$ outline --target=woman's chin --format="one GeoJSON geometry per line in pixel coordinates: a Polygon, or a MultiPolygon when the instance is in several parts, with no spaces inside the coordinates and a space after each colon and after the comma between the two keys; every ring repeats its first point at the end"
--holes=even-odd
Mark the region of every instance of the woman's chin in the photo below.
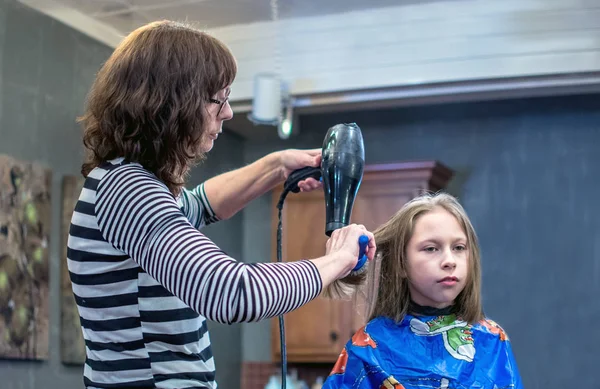
{"type": "Polygon", "coordinates": [[[208,139],[204,139],[201,146],[201,151],[204,153],[211,151],[214,145],[214,140],[209,138],[208,139]]]}

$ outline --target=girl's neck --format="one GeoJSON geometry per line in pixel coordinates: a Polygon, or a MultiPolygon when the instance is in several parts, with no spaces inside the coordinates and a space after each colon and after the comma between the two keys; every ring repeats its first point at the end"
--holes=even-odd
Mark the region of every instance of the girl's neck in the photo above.
{"type": "Polygon", "coordinates": [[[417,304],[411,300],[409,306],[409,313],[418,316],[438,316],[449,315],[455,313],[455,306],[453,305],[443,308],[436,308],[428,306],[422,306],[417,304]]]}

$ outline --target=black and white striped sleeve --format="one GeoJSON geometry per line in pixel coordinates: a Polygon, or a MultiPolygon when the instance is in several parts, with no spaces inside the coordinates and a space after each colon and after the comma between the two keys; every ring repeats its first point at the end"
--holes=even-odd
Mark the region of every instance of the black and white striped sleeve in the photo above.
{"type": "Polygon", "coordinates": [[[322,288],[321,278],[315,265],[307,260],[285,263],[271,263],[249,264],[241,263],[228,256],[209,239],[197,230],[184,215],[165,185],[137,165],[124,165],[108,173],[99,183],[95,209],[99,227],[104,238],[115,247],[128,255],[168,290],[197,312],[210,320],[222,323],[251,322],[277,316],[298,308],[318,296],[322,288]]]}
{"type": "Polygon", "coordinates": [[[191,223],[196,229],[199,229],[206,225],[219,221],[217,216],[211,206],[206,195],[204,188],[204,184],[202,184],[191,190],[183,189],[180,196],[182,204],[182,209],[184,214],[191,223]]]}

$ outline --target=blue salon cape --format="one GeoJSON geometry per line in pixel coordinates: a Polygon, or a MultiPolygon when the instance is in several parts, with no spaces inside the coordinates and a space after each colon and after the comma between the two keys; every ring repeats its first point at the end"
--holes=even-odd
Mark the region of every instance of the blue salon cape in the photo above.
{"type": "Polygon", "coordinates": [[[474,325],[470,325],[452,315],[441,316],[416,316],[408,315],[398,324],[387,318],[375,318],[355,334],[342,351],[330,375],[324,384],[323,389],[341,388],[364,389],[427,389],[432,388],[455,389],[479,388],[492,389],[522,389],[522,384],[508,337],[501,327],[490,319],[485,319],[474,325]]]}

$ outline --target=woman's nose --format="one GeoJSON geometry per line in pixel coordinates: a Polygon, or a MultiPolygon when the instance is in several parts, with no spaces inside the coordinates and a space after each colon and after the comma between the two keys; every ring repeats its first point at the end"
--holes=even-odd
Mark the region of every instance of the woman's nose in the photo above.
{"type": "Polygon", "coordinates": [[[224,121],[231,120],[233,117],[233,111],[229,103],[229,101],[227,101],[223,107],[220,114],[220,119],[224,121]]]}

